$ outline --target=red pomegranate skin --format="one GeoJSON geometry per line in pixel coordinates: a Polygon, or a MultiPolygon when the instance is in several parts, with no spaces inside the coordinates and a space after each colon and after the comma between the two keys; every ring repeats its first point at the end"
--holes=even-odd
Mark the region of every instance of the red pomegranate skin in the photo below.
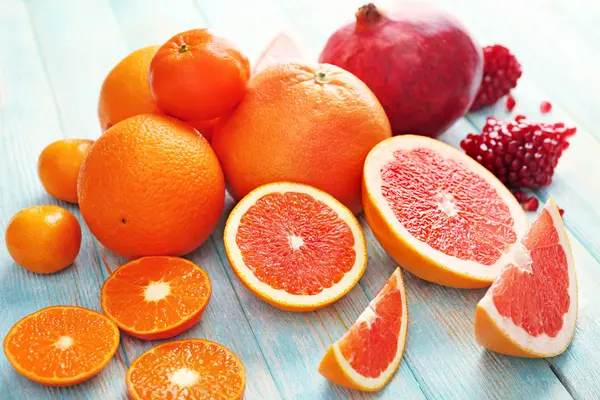
{"type": "Polygon", "coordinates": [[[383,13],[372,4],[361,7],[356,14],[356,21],[340,28],[329,39],[320,57],[320,62],[334,64],[353,73],[368,85],[382,104],[389,118],[394,135],[403,134],[419,134],[435,138],[450,127],[455,121],[466,113],[474,99],[482,79],[483,67],[483,57],[481,48],[458,20],[453,16],[430,5],[421,3],[401,3],[389,14],[383,13]]]}

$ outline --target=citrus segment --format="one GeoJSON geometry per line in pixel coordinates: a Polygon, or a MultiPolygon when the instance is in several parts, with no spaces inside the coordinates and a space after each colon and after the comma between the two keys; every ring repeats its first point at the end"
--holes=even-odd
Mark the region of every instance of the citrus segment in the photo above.
{"type": "Polygon", "coordinates": [[[566,233],[558,209],[551,199],[534,222],[520,244],[512,248],[510,260],[477,307],[475,323],[475,332],[478,342],[493,351],[511,355],[533,357],[547,357],[557,355],[564,351],[570,342],[574,333],[577,310],[577,285],[574,265],[566,233]]]}
{"type": "Polygon", "coordinates": [[[94,311],[79,307],[65,306],[56,306],[42,309],[24,318],[15,324],[8,333],[4,342],[4,351],[13,368],[22,375],[36,382],[51,386],[67,386],[77,384],[90,378],[102,370],[114,355],[119,345],[119,332],[117,326],[105,316],[94,311]]]}
{"type": "Polygon", "coordinates": [[[199,321],[210,298],[212,289],[208,275],[199,267],[190,261],[176,257],[158,256],[160,257],[147,257],[132,261],[120,267],[104,283],[101,293],[101,301],[104,312],[124,331],[131,335],[144,339],[158,339],[172,337],[189,328],[199,321]]]}
{"type": "Polygon", "coordinates": [[[392,275],[375,298],[363,312],[349,330],[335,343],[330,347],[319,365],[319,372],[332,382],[353,389],[368,391],[377,391],[384,387],[391,378],[400,364],[403,355],[407,333],[408,313],[405,291],[399,267],[392,275]]]}
{"type": "Polygon", "coordinates": [[[155,347],[140,355],[132,364],[127,372],[127,384],[130,396],[137,400],[162,399],[188,399],[203,400],[214,399],[233,400],[241,399],[245,388],[246,381],[244,368],[240,360],[231,352],[222,345],[209,341],[197,339],[192,339],[165,343],[155,347]]]}
{"type": "Polygon", "coordinates": [[[421,278],[444,285],[458,287],[480,287],[490,285],[505,263],[507,251],[518,241],[525,229],[526,218],[516,199],[491,173],[469,157],[455,149],[438,141],[420,136],[405,135],[389,139],[376,146],[369,154],[365,163],[363,201],[366,217],[375,235],[382,245],[398,263],[421,278]]]}
{"type": "Polygon", "coordinates": [[[332,303],[349,291],[361,277],[366,266],[367,252],[363,233],[358,222],[352,213],[331,196],[310,186],[280,182],[259,187],[243,199],[232,212],[226,224],[224,240],[226,251],[234,272],[251,291],[264,300],[280,308],[297,311],[317,309],[332,303]]]}

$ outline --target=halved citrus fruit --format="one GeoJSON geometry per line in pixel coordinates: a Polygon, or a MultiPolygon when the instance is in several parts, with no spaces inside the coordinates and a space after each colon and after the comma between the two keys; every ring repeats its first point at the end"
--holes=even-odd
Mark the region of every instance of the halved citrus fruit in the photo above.
{"type": "Polygon", "coordinates": [[[108,363],[115,353],[119,345],[120,338],[117,326],[105,316],[95,311],[79,307],[69,306],[55,306],[42,309],[25,317],[15,324],[8,333],[4,341],[4,351],[10,363],[18,373],[36,382],[50,386],[69,386],[85,381],[100,372],[108,363]]]}
{"type": "Polygon", "coordinates": [[[508,355],[537,358],[554,356],[563,352],[568,346],[574,336],[578,305],[576,273],[567,235],[558,208],[551,198],[519,244],[513,247],[505,267],[476,308],[475,325],[475,335],[478,342],[490,350],[508,355]]]}
{"type": "Polygon", "coordinates": [[[210,280],[206,272],[192,262],[178,257],[154,256],[141,258],[125,264],[116,270],[105,282],[101,291],[101,304],[105,314],[110,318],[124,331],[133,336],[144,339],[161,339],[174,336],[190,328],[199,321],[209,301],[212,292],[210,280]]]}
{"type": "Polygon", "coordinates": [[[343,296],[354,287],[364,272],[367,261],[367,249],[363,232],[355,216],[343,205],[327,193],[307,185],[279,181],[259,187],[243,198],[230,214],[225,227],[224,242],[227,255],[234,272],[246,287],[261,299],[281,309],[293,311],[307,311],[327,306],[343,296]]]}
{"type": "Polygon", "coordinates": [[[404,285],[400,270],[398,267],[374,299],[345,334],[329,348],[319,365],[319,372],[332,382],[348,388],[365,391],[377,391],[383,388],[393,376],[401,363],[406,341],[408,321],[408,310],[404,285]]]}
{"type": "Polygon", "coordinates": [[[397,263],[422,279],[448,286],[463,288],[483,287],[490,285],[506,263],[506,254],[513,244],[517,243],[526,229],[526,218],[521,206],[506,187],[485,168],[465,154],[450,146],[430,138],[412,135],[402,135],[385,140],[373,148],[366,158],[363,181],[363,204],[367,220],[379,242],[397,263]]]}
{"type": "Polygon", "coordinates": [[[246,383],[245,370],[240,360],[230,351],[220,344],[205,340],[197,339],[168,342],[157,346],[145,352],[136,359],[128,369],[126,379],[129,393],[132,398],[138,400],[163,399],[187,399],[206,400],[211,399],[234,400],[242,398],[246,383]]]}

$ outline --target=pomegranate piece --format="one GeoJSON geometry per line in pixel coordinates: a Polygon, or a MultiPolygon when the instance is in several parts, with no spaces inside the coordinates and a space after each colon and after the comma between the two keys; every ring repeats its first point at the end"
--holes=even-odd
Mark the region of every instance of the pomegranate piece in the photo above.
{"type": "Polygon", "coordinates": [[[542,114],[546,114],[550,112],[552,108],[552,104],[551,103],[547,101],[543,101],[540,105],[540,111],[542,114]]]}
{"type": "Polygon", "coordinates": [[[470,34],[456,18],[430,5],[416,2],[399,2],[390,13],[384,13],[371,3],[361,7],[356,14],[356,21],[340,28],[329,39],[320,56],[320,62],[337,65],[353,73],[369,86],[385,109],[394,134],[419,134],[432,137],[440,135],[467,111],[474,99],[482,79],[483,67],[482,49],[470,34]]]}
{"type": "MultiPolygon", "coordinates": [[[[521,65],[513,54],[505,47],[501,45],[485,46],[483,50],[484,58],[484,70],[483,77],[474,102],[471,106],[470,110],[475,111],[494,104],[501,98],[510,93],[510,90],[516,87],[518,79],[522,76],[521,65]]],[[[512,110],[509,106],[507,98],[507,109],[512,110]]]]}
{"type": "Polygon", "coordinates": [[[505,104],[508,111],[512,111],[514,108],[516,104],[516,102],[514,98],[509,94],[507,97],[506,102],[505,104]]]}
{"type": "Polygon", "coordinates": [[[518,115],[513,122],[501,122],[492,117],[488,118],[481,134],[469,134],[460,144],[465,152],[484,166],[500,179],[507,187],[516,188],[535,188],[550,185],[555,168],[562,154],[569,146],[568,140],[576,131],[576,127],[567,127],[562,123],[549,124],[532,122],[522,115],[518,115]]]}
{"type": "Polygon", "coordinates": [[[530,197],[523,202],[522,206],[525,211],[532,212],[537,210],[539,206],[539,202],[537,198],[535,197],[530,197]]]}

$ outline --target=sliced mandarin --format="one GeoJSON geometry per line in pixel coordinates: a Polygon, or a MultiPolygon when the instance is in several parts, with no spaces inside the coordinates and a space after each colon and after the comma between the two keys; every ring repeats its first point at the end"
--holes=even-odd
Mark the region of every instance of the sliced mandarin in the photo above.
{"type": "Polygon", "coordinates": [[[115,271],[105,282],[101,291],[101,302],[104,312],[124,331],[131,335],[144,339],[160,339],[174,336],[190,328],[199,321],[210,298],[212,291],[209,277],[200,267],[185,259],[177,257],[157,256],[140,258],[125,264],[115,271]]]}

